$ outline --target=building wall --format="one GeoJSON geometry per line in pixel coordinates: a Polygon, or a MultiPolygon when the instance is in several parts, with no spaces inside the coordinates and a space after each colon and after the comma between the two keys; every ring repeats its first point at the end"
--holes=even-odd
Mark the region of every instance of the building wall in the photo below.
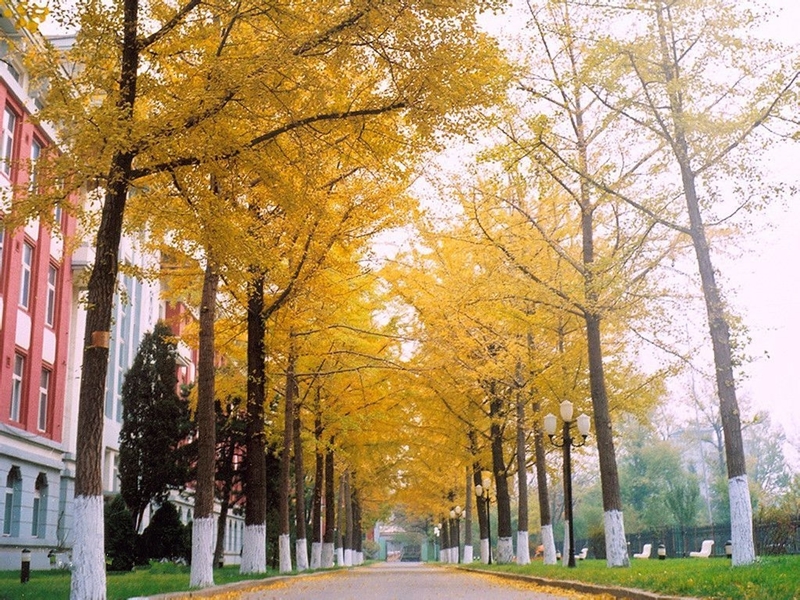
{"type": "Polygon", "coordinates": [[[25,94],[25,75],[9,56],[0,65],[0,114],[2,118],[0,153],[0,224],[3,230],[0,254],[0,569],[19,568],[21,548],[29,548],[37,554],[36,566],[50,548],[58,548],[64,520],[62,497],[64,469],[63,452],[65,403],[72,295],[72,272],[64,254],[64,239],[75,232],[75,220],[65,212],[59,213],[60,221],[52,229],[34,220],[16,230],[6,230],[2,222],[12,203],[12,186],[28,186],[33,146],[44,148],[52,143],[52,133],[33,123],[30,114],[35,108],[35,101],[25,94]],[[8,118],[7,114],[13,114],[13,126],[8,118]]]}

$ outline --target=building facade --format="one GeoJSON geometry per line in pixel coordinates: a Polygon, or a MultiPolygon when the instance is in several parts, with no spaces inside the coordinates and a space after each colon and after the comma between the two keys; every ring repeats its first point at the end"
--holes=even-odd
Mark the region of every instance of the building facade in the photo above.
{"type": "MultiPolygon", "coordinates": [[[[62,545],[64,517],[67,509],[66,481],[69,477],[63,459],[65,432],[65,406],[70,338],[70,315],[72,280],[69,257],[65,256],[64,241],[75,233],[75,219],[64,211],[56,210],[52,227],[33,220],[17,230],[6,229],[4,222],[16,193],[28,186],[37,185],[35,167],[42,150],[53,143],[54,133],[35,123],[31,116],[37,109],[38,98],[29,92],[24,68],[10,54],[0,60],[0,113],[2,120],[0,147],[0,487],[0,568],[19,568],[21,548],[28,548],[37,553],[37,563],[46,560],[46,552],[62,545]]],[[[13,28],[8,19],[0,19],[0,27],[7,33],[13,28]]]]}

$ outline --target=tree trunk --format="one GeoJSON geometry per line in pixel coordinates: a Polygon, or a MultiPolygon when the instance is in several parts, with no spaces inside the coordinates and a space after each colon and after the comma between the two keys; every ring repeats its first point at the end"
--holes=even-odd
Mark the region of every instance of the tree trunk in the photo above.
{"type": "Polygon", "coordinates": [[[205,271],[201,301],[199,325],[199,345],[197,387],[198,391],[197,410],[197,425],[198,445],[197,474],[192,541],[192,558],[190,578],[190,587],[208,587],[214,584],[213,574],[214,496],[216,479],[215,475],[216,459],[215,377],[214,356],[215,358],[214,327],[219,276],[210,257],[213,256],[211,249],[207,249],[207,262],[205,271]]]}
{"type": "Polygon", "coordinates": [[[496,387],[493,383],[490,404],[491,424],[490,428],[492,459],[492,466],[495,482],[496,501],[498,517],[498,531],[497,562],[501,564],[511,562],[513,555],[510,498],[505,461],[503,455],[503,430],[501,426],[506,413],[502,394],[496,393],[496,387]]]}
{"type": "Polygon", "coordinates": [[[223,494],[220,503],[220,512],[217,520],[215,548],[214,549],[212,564],[220,567],[224,566],[224,547],[226,536],[227,518],[230,504],[229,497],[223,494]]]}
{"type": "Polygon", "coordinates": [[[517,393],[516,414],[517,419],[516,428],[516,447],[518,470],[517,476],[518,488],[518,510],[517,555],[517,564],[525,565],[530,563],[530,558],[528,512],[527,458],[526,454],[525,413],[524,394],[519,389],[517,393]]]}
{"type": "Polygon", "coordinates": [[[337,508],[337,512],[338,526],[336,532],[336,550],[337,566],[345,566],[344,551],[345,538],[344,531],[346,526],[345,519],[346,515],[345,504],[345,475],[343,472],[340,476],[338,501],[337,508]]]}
{"type": "Polygon", "coordinates": [[[346,470],[344,474],[344,501],[345,517],[344,548],[344,565],[349,567],[353,565],[353,543],[354,539],[353,530],[353,508],[350,481],[350,471],[346,470]]]}
{"type": "MultiPolygon", "coordinates": [[[[490,548],[488,515],[487,506],[487,500],[483,495],[479,496],[476,495],[476,509],[478,518],[479,528],[480,559],[483,564],[489,563],[489,554],[490,548]]],[[[477,436],[475,430],[470,430],[468,434],[470,452],[473,458],[472,471],[472,476],[475,486],[482,486],[481,472],[482,468],[480,462],[474,459],[478,453],[477,436]]]]}
{"type": "MultiPolygon", "coordinates": [[[[220,514],[217,523],[217,534],[213,560],[213,564],[222,566],[224,563],[224,547],[226,535],[226,523],[230,505],[234,482],[235,472],[232,468],[226,468],[224,472],[224,478],[221,491],[220,514]]],[[[231,467],[236,453],[236,440],[231,437],[223,448],[221,459],[227,462],[231,467]]]]}
{"type": "Polygon", "coordinates": [[[322,565],[322,496],[324,481],[324,462],[325,457],[322,444],[323,429],[319,396],[319,389],[317,389],[315,405],[314,437],[315,459],[315,470],[312,500],[312,545],[310,569],[320,569],[322,565]]]}
{"type": "MultiPolygon", "coordinates": [[[[731,516],[732,565],[736,566],[750,564],[755,561],[755,551],[752,522],[752,512],[733,367],[730,332],[719,287],[717,283],[696,188],[696,177],[691,165],[691,153],[684,128],[685,117],[682,97],[675,86],[668,88],[674,135],[673,151],[680,167],[684,194],[690,225],[690,233],[697,260],[706,307],[714,358],[717,388],[725,445],[731,516]]],[[[671,17],[660,1],[656,7],[656,11],[663,68],[668,86],[677,80],[679,71],[668,37],[667,22],[671,17]]]]}
{"type": "Polygon", "coordinates": [[[298,571],[308,570],[308,554],[306,526],[305,487],[305,478],[301,432],[301,407],[299,402],[294,405],[293,428],[294,462],[295,482],[295,512],[296,530],[295,559],[298,571]]]}
{"type": "Polygon", "coordinates": [[[356,479],[355,472],[352,477],[352,488],[351,492],[352,498],[353,524],[353,565],[361,565],[363,562],[363,547],[362,540],[363,534],[361,521],[362,517],[360,499],[360,494],[356,479]]]}
{"type": "Polygon", "coordinates": [[[450,550],[451,544],[449,526],[449,519],[443,514],[441,522],[441,530],[442,562],[449,563],[450,561],[450,550]]]}
{"type": "Polygon", "coordinates": [[[473,561],[474,550],[472,544],[472,511],[473,501],[472,496],[473,492],[471,468],[467,465],[466,470],[465,495],[465,507],[464,511],[465,519],[464,544],[464,553],[463,562],[470,565],[473,561]]]}
{"type": "Polygon", "coordinates": [[[597,440],[604,513],[605,542],[608,567],[626,567],[630,565],[625,534],[618,474],[606,388],[600,338],[600,319],[594,315],[586,314],[589,361],[590,382],[593,405],[595,432],[597,440]]]}
{"type": "Polygon", "coordinates": [[[335,522],[336,510],[335,512],[336,503],[334,484],[335,473],[334,456],[334,438],[332,437],[325,452],[325,527],[323,539],[322,568],[329,568],[334,565],[335,541],[335,535],[336,531],[335,522]]]}
{"type": "MultiPolygon", "coordinates": [[[[540,514],[540,520],[542,543],[541,550],[544,564],[555,565],[557,561],[555,544],[552,526],[552,521],[548,488],[547,474],[543,432],[537,421],[533,421],[534,446],[537,480],[537,486],[540,514]]],[[[538,416],[540,411],[540,406],[538,402],[533,407],[534,414],[538,416]]]]}
{"type": "MultiPolygon", "coordinates": [[[[594,272],[594,213],[588,180],[581,178],[579,202],[581,211],[582,259],[584,267],[584,291],[586,299],[586,306],[583,311],[586,327],[590,385],[597,442],[603,502],[605,539],[608,567],[625,567],[629,566],[616,459],[604,371],[602,350],[601,323],[602,316],[598,308],[598,296],[594,272]]],[[[575,110],[575,128],[580,173],[588,173],[588,147],[583,119],[584,110],[579,101],[575,110]]],[[[575,97],[580,99],[580,94],[576,92],[575,97]]]]}
{"type": "MultiPolygon", "coordinates": [[[[118,152],[111,158],[100,224],[97,232],[94,264],[87,286],[87,308],[82,368],[79,397],[75,485],[75,533],[70,595],[75,600],[102,600],[106,598],[102,481],[102,467],[105,382],[107,377],[110,332],[118,266],[118,256],[129,184],[134,155],[129,152],[118,152]]],[[[120,94],[117,107],[127,120],[132,120],[136,96],[139,58],[137,37],[138,31],[138,0],[124,0],[121,48],[121,64],[118,84],[120,94]]]]}
{"type": "Polygon", "coordinates": [[[294,371],[295,367],[295,359],[294,349],[290,347],[286,374],[284,431],[280,470],[279,541],[279,572],[283,573],[290,572],[292,568],[290,541],[290,477],[291,455],[293,439],[294,404],[297,393],[294,371]]]}
{"type": "Polygon", "coordinates": [[[265,363],[266,358],[265,341],[266,328],[264,318],[264,274],[259,272],[249,284],[247,323],[247,362],[248,366],[247,391],[247,443],[245,479],[244,486],[246,496],[245,525],[240,572],[250,574],[266,572],[266,444],[264,424],[265,380],[266,382],[265,363]]]}

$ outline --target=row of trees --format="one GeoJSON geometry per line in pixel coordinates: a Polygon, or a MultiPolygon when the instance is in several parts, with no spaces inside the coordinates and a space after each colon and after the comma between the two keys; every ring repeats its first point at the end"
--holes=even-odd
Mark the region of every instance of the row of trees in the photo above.
{"type": "MultiPolygon", "coordinates": [[[[297,492],[305,487],[304,455],[314,458],[315,501],[332,486],[333,455],[358,494],[360,508],[373,516],[394,501],[433,515],[466,494],[485,468],[492,471],[502,561],[511,557],[510,478],[517,474],[519,496],[526,494],[527,468],[535,464],[546,559],[554,560],[544,443],[536,422],[560,400],[571,399],[595,421],[608,564],[622,567],[628,562],[614,423],[622,412],[644,414],[663,399],[663,379],[675,365],[653,373],[638,368],[639,341],[646,339],[680,355],[674,324],[686,298],[697,298],[674,273],[694,255],[709,323],[728,475],[735,565],[754,560],[749,495],[736,394],[730,323],[711,261],[710,245],[727,208],[754,207],[774,190],[761,183],[753,156],[772,141],[796,95],[797,69],[788,50],[746,34],[751,15],[725,0],[589,4],[560,0],[527,3],[524,53],[506,56],[475,21],[479,9],[499,9],[501,2],[418,3],[401,0],[314,4],[241,2],[218,7],[198,2],[82,1],[58,11],[66,24],[80,26],[75,45],[67,52],[36,53],[29,67],[50,89],[42,118],[59,124],[64,152],[41,159],[41,180],[70,182],[20,197],[15,216],[47,218],[69,188],[100,188],[95,261],[88,285],[88,311],[80,399],[73,587],[74,598],[104,598],[101,477],[102,405],[108,350],[101,341],[110,328],[121,232],[147,230],[167,260],[172,296],[198,308],[198,382],[190,401],[197,442],[191,585],[213,584],[213,504],[216,485],[216,399],[244,418],[244,573],[266,570],[267,450],[279,449],[279,566],[289,570],[291,455],[297,492]],[[473,169],[461,162],[462,177],[433,191],[451,210],[444,220],[417,212],[409,187],[430,155],[462,133],[474,139],[488,121],[493,143],[473,169]],[[403,226],[414,230],[414,247],[383,265],[371,255],[374,235],[403,226]]],[[[484,496],[475,502],[483,540],[486,536],[484,496]]],[[[324,532],[332,532],[333,516],[326,514],[324,532]]]]}
{"type": "MultiPolygon", "coordinates": [[[[601,7],[555,1],[529,4],[523,72],[512,108],[494,118],[501,140],[481,156],[474,171],[437,191],[439,197],[452,199],[454,217],[429,223],[415,251],[400,257],[390,277],[415,313],[425,350],[419,353],[426,372],[434,372],[431,394],[443,404],[452,429],[461,431],[461,447],[476,454],[475,433],[486,435],[481,466],[493,465],[496,482],[501,544],[511,545],[505,477],[522,466],[510,449],[503,458],[497,448],[523,420],[511,410],[519,394],[528,395],[526,406],[554,408],[559,400],[590,398],[598,448],[607,558],[611,566],[627,565],[620,485],[611,415],[626,412],[643,415],[663,393],[663,376],[692,363],[692,353],[681,350],[680,314],[700,296],[707,314],[719,408],[719,439],[724,452],[735,565],[754,560],[751,502],[735,382],[736,341],[711,258],[710,241],[731,240],[737,211],[751,210],[780,190],[759,177],[754,155],[792,132],[786,111],[796,97],[798,70],[787,48],[744,34],[754,16],[726,2],[608,3],[601,7]],[[678,359],[654,374],[636,373],[637,353],[649,343],[678,359]],[[699,278],[694,292],[676,270],[690,266],[693,253],[699,278]],[[753,55],[774,67],[766,74],[752,71],[753,55]],[[446,353],[456,347],[459,360],[455,364],[446,353]],[[746,42],[747,58],[737,50],[746,42]]],[[[542,525],[547,528],[550,516],[542,511],[542,525]]]]}
{"type": "MultiPolygon", "coordinates": [[[[120,440],[120,495],[105,511],[114,515],[115,541],[107,541],[107,553],[117,564],[115,570],[131,567],[134,561],[179,557],[190,559],[191,553],[177,552],[170,554],[157,539],[166,522],[179,519],[170,501],[171,493],[191,494],[196,488],[196,470],[199,444],[190,414],[189,393],[178,395],[177,390],[177,342],[166,323],[160,322],[145,336],[122,388],[124,412],[120,440]],[[142,531],[146,512],[154,507],[159,507],[136,545],[136,531],[142,531]]],[[[264,460],[275,467],[268,472],[265,500],[274,525],[283,526],[288,536],[290,526],[282,520],[294,513],[293,529],[296,539],[295,560],[298,571],[310,568],[305,531],[311,529],[311,568],[333,567],[334,548],[340,551],[338,564],[356,564],[360,559],[362,540],[361,484],[357,482],[357,475],[346,467],[337,475],[334,462],[336,450],[327,440],[320,397],[320,389],[316,387],[317,397],[311,405],[298,399],[293,410],[280,416],[276,403],[266,409],[271,417],[291,424],[293,428],[286,446],[277,439],[269,442],[264,460]],[[284,457],[289,457],[295,473],[291,507],[288,491],[278,489],[286,482],[280,478],[284,457]],[[304,473],[304,454],[310,454],[316,463],[312,478],[304,473]],[[301,413],[313,417],[313,430],[306,430],[301,413]],[[337,505],[341,514],[339,523],[335,521],[337,505]]],[[[227,402],[216,401],[216,454],[214,499],[219,505],[214,564],[222,564],[227,531],[228,513],[233,510],[240,512],[246,498],[243,485],[247,478],[247,433],[248,419],[242,398],[228,398],[227,402]]],[[[274,562],[285,561],[284,570],[292,570],[291,555],[284,549],[272,555],[274,562]]],[[[278,528],[273,525],[268,546],[278,547],[278,528]]]]}

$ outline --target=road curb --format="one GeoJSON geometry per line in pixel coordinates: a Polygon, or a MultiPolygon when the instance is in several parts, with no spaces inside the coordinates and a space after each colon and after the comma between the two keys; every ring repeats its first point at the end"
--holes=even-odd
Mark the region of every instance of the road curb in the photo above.
{"type": "Polygon", "coordinates": [[[601,585],[571,580],[550,579],[537,576],[463,567],[455,567],[460,570],[485,574],[507,579],[534,583],[544,586],[552,587],[584,593],[599,595],[604,594],[620,600],[701,600],[700,598],[681,596],[664,595],[637,589],[601,585]]]}

